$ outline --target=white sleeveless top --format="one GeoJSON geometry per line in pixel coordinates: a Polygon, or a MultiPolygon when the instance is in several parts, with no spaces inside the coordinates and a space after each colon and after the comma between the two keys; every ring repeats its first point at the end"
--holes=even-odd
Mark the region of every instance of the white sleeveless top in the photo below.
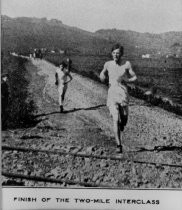
{"type": "Polygon", "coordinates": [[[122,65],[119,65],[114,62],[116,61],[109,61],[105,63],[104,68],[106,68],[108,70],[109,78],[109,82],[110,86],[116,86],[120,85],[119,86],[123,85],[122,82],[123,81],[127,80],[128,77],[127,72],[126,70],[130,70],[130,71],[132,70],[131,65],[129,61],[126,61],[126,63],[122,65]]]}
{"type": "Polygon", "coordinates": [[[57,68],[59,69],[56,69],[56,73],[58,74],[58,86],[63,86],[65,82],[66,82],[68,78],[67,74],[68,70],[63,70],[65,71],[64,73],[61,69],[57,68]]]}
{"type": "Polygon", "coordinates": [[[127,106],[129,101],[128,93],[127,88],[122,82],[127,80],[128,79],[127,70],[132,71],[131,65],[129,61],[126,61],[126,63],[122,65],[119,65],[114,62],[116,61],[109,61],[105,63],[104,68],[107,69],[109,78],[110,89],[109,87],[108,93],[107,106],[111,106],[115,104],[120,104],[123,106],[127,106]]]}

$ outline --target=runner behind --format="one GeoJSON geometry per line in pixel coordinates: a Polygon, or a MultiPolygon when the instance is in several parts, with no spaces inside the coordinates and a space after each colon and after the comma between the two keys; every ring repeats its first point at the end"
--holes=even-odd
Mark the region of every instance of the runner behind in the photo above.
{"type": "Polygon", "coordinates": [[[70,74],[70,69],[66,68],[68,67],[66,63],[64,61],[60,64],[59,69],[58,67],[55,74],[55,78],[56,80],[55,85],[56,85],[58,90],[59,104],[60,108],[60,112],[63,113],[63,104],[65,96],[66,91],[68,86],[68,83],[72,80],[72,76],[70,74]]]}

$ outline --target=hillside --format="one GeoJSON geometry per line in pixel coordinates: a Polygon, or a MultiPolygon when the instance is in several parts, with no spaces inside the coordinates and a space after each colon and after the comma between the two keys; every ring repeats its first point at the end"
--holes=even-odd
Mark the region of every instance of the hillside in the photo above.
{"type": "Polygon", "coordinates": [[[119,42],[125,46],[128,51],[129,49],[129,53],[139,54],[140,55],[146,53],[157,54],[160,52],[159,56],[160,55],[172,54],[172,55],[176,54],[177,55],[182,56],[182,32],[168,32],[159,34],[145,33],[141,33],[133,31],[128,31],[112,29],[106,30],[102,29],[95,32],[110,41],[114,41],[112,40],[119,42]]]}
{"type": "Polygon", "coordinates": [[[52,50],[58,49],[65,50],[72,53],[95,54],[99,54],[104,52],[108,52],[112,44],[107,40],[103,38],[99,35],[76,28],[65,25],[60,21],[55,19],[49,20],[45,18],[40,19],[38,18],[29,18],[25,17],[15,18],[11,18],[6,16],[2,16],[2,22],[1,20],[2,30],[2,50],[16,51],[26,53],[34,48],[46,48],[52,50]]]}
{"type": "Polygon", "coordinates": [[[159,56],[168,54],[169,55],[175,55],[182,56],[182,32],[169,32],[160,34],[142,33],[131,31],[120,30],[112,29],[105,29],[99,30],[94,33],[89,32],[75,27],[71,27],[64,24],[59,20],[54,19],[48,20],[45,18],[32,18],[24,17],[12,18],[5,16],[1,16],[2,34],[2,50],[16,51],[24,53],[29,53],[35,48],[46,48],[52,50],[60,49],[65,50],[69,53],[96,55],[108,54],[112,45],[116,42],[120,42],[124,46],[125,50],[125,55],[130,56],[140,56],[143,54],[148,53],[159,56]]]}

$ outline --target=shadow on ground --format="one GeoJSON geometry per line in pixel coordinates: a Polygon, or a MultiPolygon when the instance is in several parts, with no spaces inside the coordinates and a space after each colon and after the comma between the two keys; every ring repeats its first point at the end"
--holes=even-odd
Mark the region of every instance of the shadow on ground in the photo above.
{"type": "MultiPolygon", "coordinates": [[[[62,112],[66,114],[67,113],[72,113],[77,111],[86,110],[86,111],[89,110],[95,110],[101,107],[107,106],[104,104],[101,105],[93,106],[94,107],[82,108],[76,108],[69,110],[65,110],[62,112]]],[[[40,114],[35,116],[35,118],[42,117],[42,116],[46,116],[56,114],[60,114],[60,112],[56,111],[55,112],[51,112],[46,114],[47,113],[43,114],[40,114]]]]}

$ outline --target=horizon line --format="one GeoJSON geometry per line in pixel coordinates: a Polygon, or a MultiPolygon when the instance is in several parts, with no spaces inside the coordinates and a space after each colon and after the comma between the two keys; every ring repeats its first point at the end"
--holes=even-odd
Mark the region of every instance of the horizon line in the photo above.
{"type": "Polygon", "coordinates": [[[114,28],[116,27],[112,28],[102,28],[98,29],[95,31],[90,31],[76,26],[70,25],[68,25],[64,24],[62,20],[55,18],[48,18],[44,16],[44,17],[27,16],[20,16],[12,17],[8,15],[4,14],[1,14],[1,16],[5,16],[12,19],[21,18],[31,18],[42,19],[46,19],[48,21],[54,20],[58,20],[59,21],[63,23],[61,24],[68,26],[68,27],[72,27],[83,30],[84,31],[91,33],[96,33],[97,31],[104,30],[113,30],[124,31],[128,31],[144,34],[154,34],[158,35],[167,33],[176,32],[182,32],[182,30],[176,30],[161,32],[145,32],[137,31],[130,29],[124,29],[114,28]]]}

